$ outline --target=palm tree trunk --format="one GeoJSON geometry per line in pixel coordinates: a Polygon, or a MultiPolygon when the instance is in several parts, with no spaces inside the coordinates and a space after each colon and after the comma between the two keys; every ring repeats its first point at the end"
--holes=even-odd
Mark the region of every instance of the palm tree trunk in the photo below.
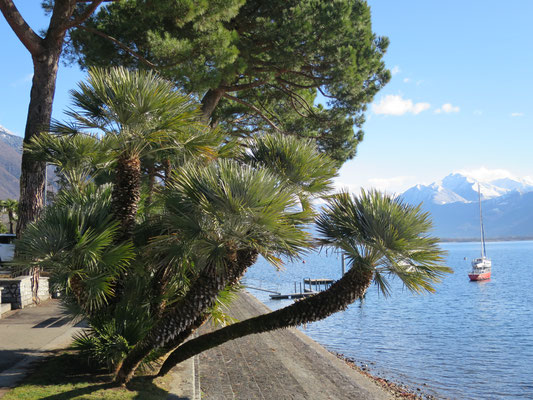
{"type": "Polygon", "coordinates": [[[338,281],[328,289],[313,296],[297,302],[285,308],[242,321],[191,340],[174,350],[165,361],[158,374],[160,376],[165,375],[176,365],[195,355],[234,339],[256,333],[260,333],[282,328],[292,327],[323,319],[336,312],[343,310],[357,299],[362,297],[372,282],[373,274],[373,268],[366,263],[352,268],[338,281]]]}
{"type": "Polygon", "coordinates": [[[167,313],[151,330],[143,340],[137,344],[118,367],[114,383],[121,385],[128,383],[135,371],[145,357],[155,349],[173,345],[177,341],[183,342],[187,336],[182,339],[182,334],[198,324],[199,319],[214,303],[218,295],[226,286],[239,280],[245,272],[257,259],[257,252],[250,250],[241,250],[236,252],[233,259],[226,259],[226,269],[221,273],[213,266],[207,267],[194,282],[182,300],[178,302],[167,313]]]}
{"type": "Polygon", "coordinates": [[[121,235],[120,240],[126,240],[131,238],[132,233],[135,223],[138,205],[140,199],[141,179],[141,162],[138,156],[123,153],[117,160],[116,173],[115,182],[112,195],[112,209],[115,216],[121,225],[121,235]]]}
{"type": "Polygon", "coordinates": [[[10,229],[10,232],[8,233],[12,234],[14,233],[13,226],[14,226],[13,221],[14,223],[14,213],[12,209],[8,210],[8,217],[10,229]]]}

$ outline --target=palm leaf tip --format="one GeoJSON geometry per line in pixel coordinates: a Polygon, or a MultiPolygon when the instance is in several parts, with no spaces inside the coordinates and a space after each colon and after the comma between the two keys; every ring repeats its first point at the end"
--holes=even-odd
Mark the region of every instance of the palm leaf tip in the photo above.
{"type": "Polygon", "coordinates": [[[374,269],[374,281],[384,295],[391,293],[388,277],[398,277],[407,288],[414,293],[435,292],[434,286],[453,270],[443,264],[446,253],[439,248],[437,238],[431,236],[432,222],[429,214],[422,211],[421,207],[407,204],[400,198],[374,190],[362,191],[358,197],[342,192],[331,197],[328,204],[316,220],[322,246],[334,246],[349,256],[353,266],[358,266],[358,260],[364,260],[364,265],[371,264],[374,269]]]}

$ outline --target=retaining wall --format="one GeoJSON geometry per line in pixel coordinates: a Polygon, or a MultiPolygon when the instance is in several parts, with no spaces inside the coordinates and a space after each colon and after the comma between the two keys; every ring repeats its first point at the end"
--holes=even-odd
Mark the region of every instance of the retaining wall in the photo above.
{"type": "MultiPolygon", "coordinates": [[[[23,308],[34,305],[33,304],[31,285],[32,277],[30,276],[21,276],[14,278],[4,278],[0,279],[0,287],[4,287],[1,293],[1,299],[0,303],[11,303],[13,309],[23,308]]],[[[50,298],[48,277],[40,277],[39,282],[38,297],[42,301],[50,298]]]]}

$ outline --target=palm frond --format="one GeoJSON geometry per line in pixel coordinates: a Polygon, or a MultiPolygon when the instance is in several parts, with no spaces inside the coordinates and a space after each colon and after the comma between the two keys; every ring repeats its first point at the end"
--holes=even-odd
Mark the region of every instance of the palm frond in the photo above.
{"type": "Polygon", "coordinates": [[[75,190],[60,192],[56,203],[46,209],[41,219],[29,225],[17,243],[18,253],[14,262],[24,268],[37,265],[50,273],[51,283],[55,290],[64,292],[69,296],[74,296],[82,309],[90,313],[104,306],[113,294],[113,283],[135,256],[131,243],[127,242],[119,243],[115,242],[119,232],[117,223],[113,218],[110,208],[111,199],[109,186],[98,187],[88,184],[86,193],[75,190]]]}
{"type": "Polygon", "coordinates": [[[323,246],[335,246],[347,255],[352,265],[356,266],[363,260],[370,262],[374,269],[374,281],[385,295],[389,293],[390,287],[385,277],[392,276],[399,278],[409,290],[417,293],[434,291],[434,284],[439,282],[446,274],[452,272],[450,268],[443,265],[445,252],[438,247],[438,239],[430,235],[432,224],[428,213],[421,212],[421,206],[412,206],[393,196],[387,195],[374,190],[367,192],[363,190],[358,198],[345,192],[332,196],[323,212],[316,220],[319,232],[322,236],[320,241],[323,246]]]}
{"type": "Polygon", "coordinates": [[[142,71],[130,71],[120,66],[112,69],[90,68],[88,80],[79,84],[77,89],[70,92],[75,109],[67,112],[68,116],[74,120],[78,128],[84,130],[99,130],[107,136],[114,136],[121,150],[134,154],[140,154],[148,147],[150,142],[168,141],[167,136],[185,135],[194,126],[199,126],[199,109],[193,98],[177,92],[172,83],[161,78],[152,72],[142,71]]]}
{"type": "Polygon", "coordinates": [[[296,257],[310,245],[309,237],[302,229],[303,225],[296,218],[292,218],[295,201],[294,192],[280,186],[278,177],[265,170],[257,170],[249,166],[244,166],[234,161],[222,160],[206,167],[188,166],[179,169],[174,175],[171,183],[164,193],[164,197],[166,213],[163,222],[170,232],[176,232],[165,239],[178,238],[180,245],[187,243],[195,249],[193,253],[204,256],[204,262],[223,259],[225,252],[245,248],[255,249],[271,262],[276,262],[279,255],[296,257]]]}
{"type": "Polygon", "coordinates": [[[314,142],[278,133],[258,136],[251,139],[247,149],[242,156],[243,161],[259,168],[267,168],[280,176],[285,183],[298,189],[298,194],[303,201],[308,197],[324,196],[333,189],[333,179],[337,174],[337,163],[318,150],[314,142]]]}

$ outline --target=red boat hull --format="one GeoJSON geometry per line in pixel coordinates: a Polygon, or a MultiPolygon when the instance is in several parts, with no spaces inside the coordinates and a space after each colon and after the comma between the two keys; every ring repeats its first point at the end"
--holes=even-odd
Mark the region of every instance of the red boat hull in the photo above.
{"type": "Polygon", "coordinates": [[[477,281],[490,279],[491,275],[491,272],[485,272],[487,273],[475,274],[470,274],[468,275],[471,281],[477,281]]]}

